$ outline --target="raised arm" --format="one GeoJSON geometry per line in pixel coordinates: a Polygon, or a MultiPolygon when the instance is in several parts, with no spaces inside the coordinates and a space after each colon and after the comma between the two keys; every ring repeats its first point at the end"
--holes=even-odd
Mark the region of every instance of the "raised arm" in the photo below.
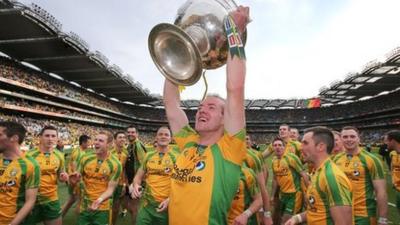
{"type": "Polygon", "coordinates": [[[271,145],[269,145],[262,153],[262,155],[264,159],[269,157],[274,152],[271,145]]]}
{"type": "Polygon", "coordinates": [[[180,107],[180,98],[179,89],[177,85],[166,79],[165,78],[164,88],[163,99],[166,113],[170,128],[171,128],[172,133],[177,133],[178,131],[189,123],[188,119],[185,113],[180,107]]]}
{"type": "MultiPolygon", "coordinates": [[[[233,54],[231,51],[227,61],[227,81],[226,85],[227,91],[227,99],[225,109],[224,118],[225,130],[230,134],[236,134],[237,132],[245,127],[244,97],[245,78],[246,70],[246,60],[244,54],[243,46],[238,50],[243,52],[243,54],[233,54]]],[[[231,13],[231,17],[232,17],[240,33],[242,33],[246,29],[246,25],[248,21],[249,15],[249,8],[245,7],[239,6],[237,10],[231,13]]],[[[229,47],[232,49],[232,46],[229,47]]]]}

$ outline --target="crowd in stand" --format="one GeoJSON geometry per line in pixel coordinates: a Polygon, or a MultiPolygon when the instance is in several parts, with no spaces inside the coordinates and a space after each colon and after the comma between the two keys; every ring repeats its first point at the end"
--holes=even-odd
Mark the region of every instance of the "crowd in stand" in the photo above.
{"type": "MultiPolygon", "coordinates": [[[[86,90],[56,79],[40,72],[36,71],[4,57],[0,57],[0,72],[2,77],[23,83],[41,89],[53,92],[57,95],[70,98],[99,107],[126,114],[133,115],[138,118],[146,118],[157,121],[166,121],[165,113],[164,109],[138,106],[124,107],[118,105],[86,90]]],[[[324,107],[313,109],[296,109],[260,110],[247,110],[246,115],[248,121],[254,121],[287,123],[296,122],[321,121],[326,121],[344,118],[351,118],[356,116],[360,116],[398,107],[397,99],[400,99],[400,91],[381,96],[368,100],[341,105],[336,105],[328,107],[324,107]]],[[[186,110],[190,119],[193,120],[195,114],[195,110],[186,110]]]]}
{"type": "Polygon", "coordinates": [[[45,112],[50,112],[54,113],[68,116],[68,118],[73,118],[86,120],[90,120],[103,123],[106,124],[111,124],[123,126],[126,126],[126,123],[121,123],[114,120],[105,119],[100,117],[82,113],[77,112],[63,108],[59,108],[52,106],[37,103],[29,101],[23,100],[25,99],[14,98],[3,96],[2,95],[1,100],[4,104],[7,104],[15,106],[24,107],[24,108],[37,110],[45,112]]]}
{"type": "Polygon", "coordinates": [[[272,122],[281,121],[286,123],[295,122],[322,121],[326,121],[340,119],[351,118],[377,113],[382,111],[399,107],[398,100],[400,97],[400,91],[398,91],[387,95],[383,95],[372,99],[346,104],[310,109],[297,109],[261,110],[250,110],[246,111],[247,121],[259,121],[272,122]]]}
{"type": "MultiPolygon", "coordinates": [[[[164,123],[166,122],[165,110],[160,108],[137,106],[123,106],[103,98],[84,89],[51,77],[45,74],[22,65],[19,63],[0,56],[0,73],[1,77],[12,80],[35,87],[35,88],[53,92],[58,96],[66,97],[102,108],[129,115],[133,115],[137,118],[147,119],[164,123]]],[[[274,129],[273,125],[283,123],[304,123],[324,121],[328,122],[333,120],[346,122],[350,119],[359,118],[366,116],[379,115],[378,113],[386,110],[397,109],[400,96],[400,90],[388,95],[384,95],[371,99],[348,104],[325,107],[314,109],[289,109],[267,110],[246,110],[246,116],[248,122],[259,125],[259,122],[270,123],[267,127],[274,129]]],[[[10,97],[0,96],[1,103],[14,105],[48,112],[52,112],[75,117],[79,119],[93,120],[101,123],[117,125],[123,127],[125,123],[75,111],[71,109],[60,108],[52,106],[10,97]]],[[[61,133],[63,138],[69,143],[75,142],[72,137],[77,137],[83,128],[87,132],[95,132],[97,128],[92,126],[82,126],[75,123],[66,123],[54,121],[50,123],[60,123],[58,127],[62,127],[65,131],[61,133]]],[[[351,124],[360,127],[367,127],[373,125],[381,125],[400,124],[400,119],[391,117],[373,120],[354,122],[351,124]]],[[[363,141],[370,143],[379,142],[383,133],[388,129],[379,129],[375,128],[370,131],[366,129],[362,131],[363,141]]],[[[276,135],[270,132],[256,132],[252,134],[255,141],[259,143],[269,143],[276,135]]],[[[20,117],[31,131],[35,134],[45,121],[29,119],[20,117]]],[[[151,143],[154,131],[149,132],[145,127],[141,128],[147,131],[142,136],[145,142],[151,143]]],[[[189,120],[194,121],[195,114],[196,110],[186,110],[189,120]]]]}
{"type": "Polygon", "coordinates": [[[59,96],[67,97],[93,105],[99,107],[111,110],[117,112],[121,112],[121,109],[110,101],[104,100],[99,96],[96,96],[88,91],[81,88],[76,87],[71,84],[58,80],[42,73],[21,65],[18,63],[3,57],[0,57],[0,73],[1,77],[19,82],[36,87],[36,88],[52,92],[59,96]]]}
{"type": "MultiPolygon", "coordinates": [[[[398,101],[400,98],[400,90],[387,95],[383,95],[372,99],[346,104],[310,109],[287,109],[265,110],[246,110],[246,117],[248,122],[285,123],[302,122],[307,123],[310,121],[316,122],[349,119],[375,114],[387,110],[399,108],[398,101]]],[[[166,121],[165,113],[164,109],[160,108],[138,107],[139,106],[133,108],[136,116],[140,118],[147,118],[158,121],[166,121]]],[[[194,120],[196,110],[185,110],[190,120],[194,120]]]]}
{"type": "MultiPolygon", "coordinates": [[[[30,145],[31,143],[35,142],[37,136],[42,128],[46,125],[52,125],[59,128],[59,138],[63,140],[64,144],[69,145],[78,145],[78,137],[84,134],[93,137],[97,133],[104,128],[90,125],[71,122],[63,122],[55,120],[44,119],[30,118],[25,116],[17,115],[8,115],[0,113],[0,121],[14,121],[22,124],[27,130],[27,141],[26,145],[30,145]]],[[[144,143],[149,144],[153,143],[154,136],[155,134],[151,132],[140,132],[140,138],[144,143]]],[[[125,129],[113,129],[107,128],[111,132],[115,133],[116,132],[125,129]]]]}

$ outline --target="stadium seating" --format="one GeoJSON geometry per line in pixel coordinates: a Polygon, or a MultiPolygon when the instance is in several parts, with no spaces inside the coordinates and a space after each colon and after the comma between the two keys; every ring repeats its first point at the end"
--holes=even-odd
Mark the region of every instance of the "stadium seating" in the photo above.
{"type": "MultiPolygon", "coordinates": [[[[3,120],[12,118],[23,122],[28,127],[31,134],[35,135],[42,125],[46,123],[53,123],[62,129],[61,136],[70,143],[76,142],[76,136],[87,132],[92,133],[102,127],[106,127],[115,130],[120,130],[132,123],[136,124],[141,133],[141,138],[148,143],[152,142],[152,137],[158,127],[167,123],[164,109],[144,106],[123,104],[108,99],[103,96],[91,92],[86,89],[77,87],[70,83],[50,76],[42,72],[34,70],[15,61],[4,57],[0,57],[0,92],[1,106],[5,113],[1,116],[3,120]]],[[[395,92],[363,101],[340,105],[310,109],[282,109],[270,110],[250,109],[246,110],[247,126],[248,131],[258,143],[269,142],[277,133],[277,129],[280,124],[286,123],[301,130],[312,125],[323,125],[338,129],[345,125],[355,125],[362,131],[363,141],[368,143],[381,141],[382,134],[389,129],[400,124],[400,106],[398,102],[400,91],[395,92]]],[[[189,119],[193,124],[196,110],[186,110],[189,119]]]]}

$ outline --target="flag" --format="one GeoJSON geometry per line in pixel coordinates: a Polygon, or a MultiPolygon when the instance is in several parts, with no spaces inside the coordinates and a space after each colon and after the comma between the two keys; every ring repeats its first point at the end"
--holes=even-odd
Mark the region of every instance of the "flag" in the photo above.
{"type": "Polygon", "coordinates": [[[311,98],[313,99],[309,99],[304,102],[307,104],[305,104],[307,108],[318,108],[322,105],[321,104],[320,98],[311,98]]]}

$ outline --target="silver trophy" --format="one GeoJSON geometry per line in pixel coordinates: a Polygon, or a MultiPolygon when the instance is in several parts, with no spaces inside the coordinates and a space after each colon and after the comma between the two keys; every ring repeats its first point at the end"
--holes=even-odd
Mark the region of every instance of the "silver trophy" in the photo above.
{"type": "MultiPolygon", "coordinates": [[[[148,42],[149,50],[152,58],[157,67],[166,78],[179,85],[187,86],[192,85],[198,81],[202,74],[203,69],[215,69],[223,66],[226,62],[229,51],[228,43],[224,26],[224,23],[229,13],[237,8],[237,4],[232,0],[189,0],[179,8],[174,24],[162,23],[155,26],[150,32],[148,42]]],[[[241,38],[245,44],[247,32],[244,32],[241,38]]]]}

